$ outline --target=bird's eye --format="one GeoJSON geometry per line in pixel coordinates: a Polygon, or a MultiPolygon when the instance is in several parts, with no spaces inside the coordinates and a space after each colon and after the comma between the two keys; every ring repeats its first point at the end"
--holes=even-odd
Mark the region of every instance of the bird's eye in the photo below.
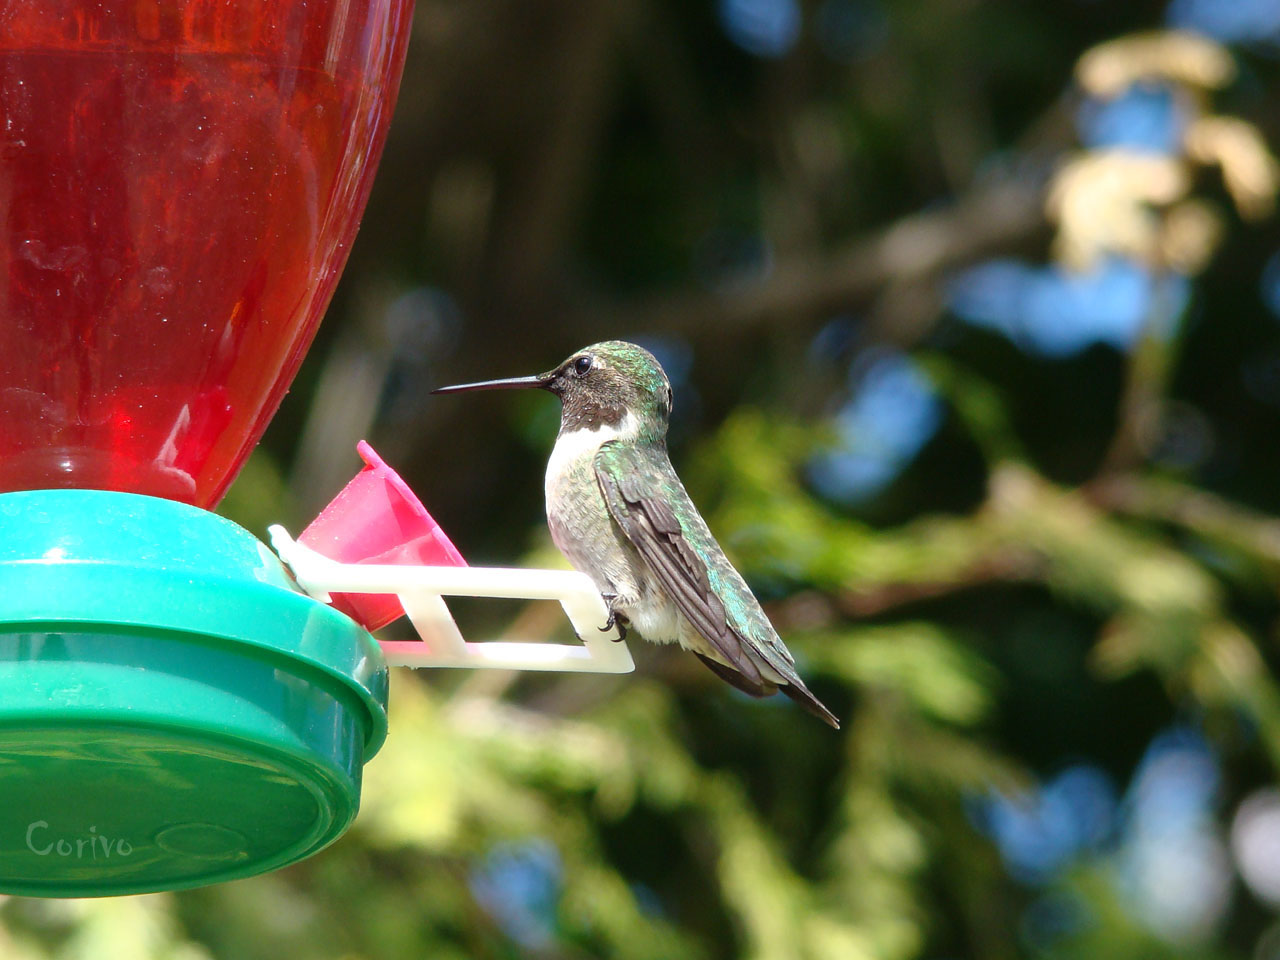
{"type": "Polygon", "coordinates": [[[576,375],[580,377],[585,376],[590,370],[593,362],[591,356],[581,356],[574,361],[573,368],[576,375]]]}

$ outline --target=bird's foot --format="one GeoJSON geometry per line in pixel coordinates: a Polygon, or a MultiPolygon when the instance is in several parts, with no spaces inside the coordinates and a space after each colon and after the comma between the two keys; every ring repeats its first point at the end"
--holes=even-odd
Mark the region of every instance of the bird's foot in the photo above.
{"type": "Polygon", "coordinates": [[[618,636],[614,638],[614,642],[620,642],[626,639],[628,632],[627,627],[629,623],[628,619],[615,611],[611,611],[608,619],[603,627],[599,628],[601,632],[608,632],[616,627],[618,632],[618,636]]]}
{"type": "Polygon", "coordinates": [[[619,635],[613,642],[620,642],[626,639],[627,633],[628,618],[617,611],[613,606],[618,598],[617,594],[601,594],[609,609],[609,616],[604,626],[598,629],[602,632],[609,632],[616,627],[619,635]]]}

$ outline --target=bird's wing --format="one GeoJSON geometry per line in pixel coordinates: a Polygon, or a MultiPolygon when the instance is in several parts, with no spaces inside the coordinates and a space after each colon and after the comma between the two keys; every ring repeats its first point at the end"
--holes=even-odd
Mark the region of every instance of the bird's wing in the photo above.
{"type": "Polygon", "coordinates": [[[708,574],[707,564],[687,538],[671,502],[671,476],[657,476],[626,444],[606,443],[595,456],[595,476],[612,517],[691,624],[746,681],[763,696],[769,686],[732,625],[708,574]]]}
{"type": "Polygon", "coordinates": [[[639,554],[643,557],[685,617],[730,666],[725,667],[702,656],[712,670],[745,692],[764,697],[777,690],[776,684],[762,676],[759,665],[766,662],[785,683],[781,690],[816,716],[838,729],[838,720],[807,688],[796,672],[794,658],[778,636],[744,580],[719,549],[706,524],[671,467],[661,470],[627,444],[604,443],[593,461],[598,483],[611,516],[639,554]],[[733,597],[733,609],[727,610],[720,596],[733,597]]]}
{"type": "MultiPolygon", "coordinates": [[[[610,514],[634,548],[641,555],[689,622],[760,696],[772,691],[739,635],[731,625],[724,604],[713,589],[705,559],[686,538],[677,510],[682,504],[673,504],[671,483],[680,484],[673,476],[658,476],[626,445],[608,442],[597,454],[594,462],[597,479],[610,514]]],[[[687,500],[682,486],[677,493],[687,500]]]]}

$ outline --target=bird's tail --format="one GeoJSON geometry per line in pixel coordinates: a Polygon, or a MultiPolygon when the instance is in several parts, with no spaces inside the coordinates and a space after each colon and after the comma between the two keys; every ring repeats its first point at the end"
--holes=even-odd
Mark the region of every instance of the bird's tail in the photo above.
{"type": "Polygon", "coordinates": [[[776,693],[779,689],[808,712],[822,720],[835,729],[840,729],[839,720],[808,689],[798,678],[779,684],[766,680],[755,683],[740,672],[698,653],[694,653],[701,661],[722,679],[738,689],[754,697],[766,697],[776,693]]]}
{"type": "Polygon", "coordinates": [[[840,723],[837,717],[801,682],[797,679],[780,686],[782,692],[812,715],[822,720],[836,730],[840,730],[840,723]]]}

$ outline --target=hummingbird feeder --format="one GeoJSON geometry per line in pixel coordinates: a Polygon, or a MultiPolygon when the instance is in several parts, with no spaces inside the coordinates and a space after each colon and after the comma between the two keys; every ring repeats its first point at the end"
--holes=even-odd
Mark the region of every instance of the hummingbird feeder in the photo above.
{"type": "Polygon", "coordinates": [[[598,631],[606,609],[586,578],[560,571],[489,571],[468,567],[404,485],[364,446],[368,468],[296,543],[278,527],[272,539],[298,576],[250,533],[211,512],[275,413],[329,301],[364,207],[394,102],[411,21],[412,0],[0,0],[0,258],[0,826],[0,893],[42,896],[98,896],[190,887],[252,875],[304,858],[340,836],[357,812],[362,768],[386,737],[387,664],[630,670],[626,649],[598,631]],[[588,647],[470,644],[461,639],[440,596],[455,594],[557,597],[588,647]],[[426,640],[380,646],[368,631],[404,610],[426,640]]]}

